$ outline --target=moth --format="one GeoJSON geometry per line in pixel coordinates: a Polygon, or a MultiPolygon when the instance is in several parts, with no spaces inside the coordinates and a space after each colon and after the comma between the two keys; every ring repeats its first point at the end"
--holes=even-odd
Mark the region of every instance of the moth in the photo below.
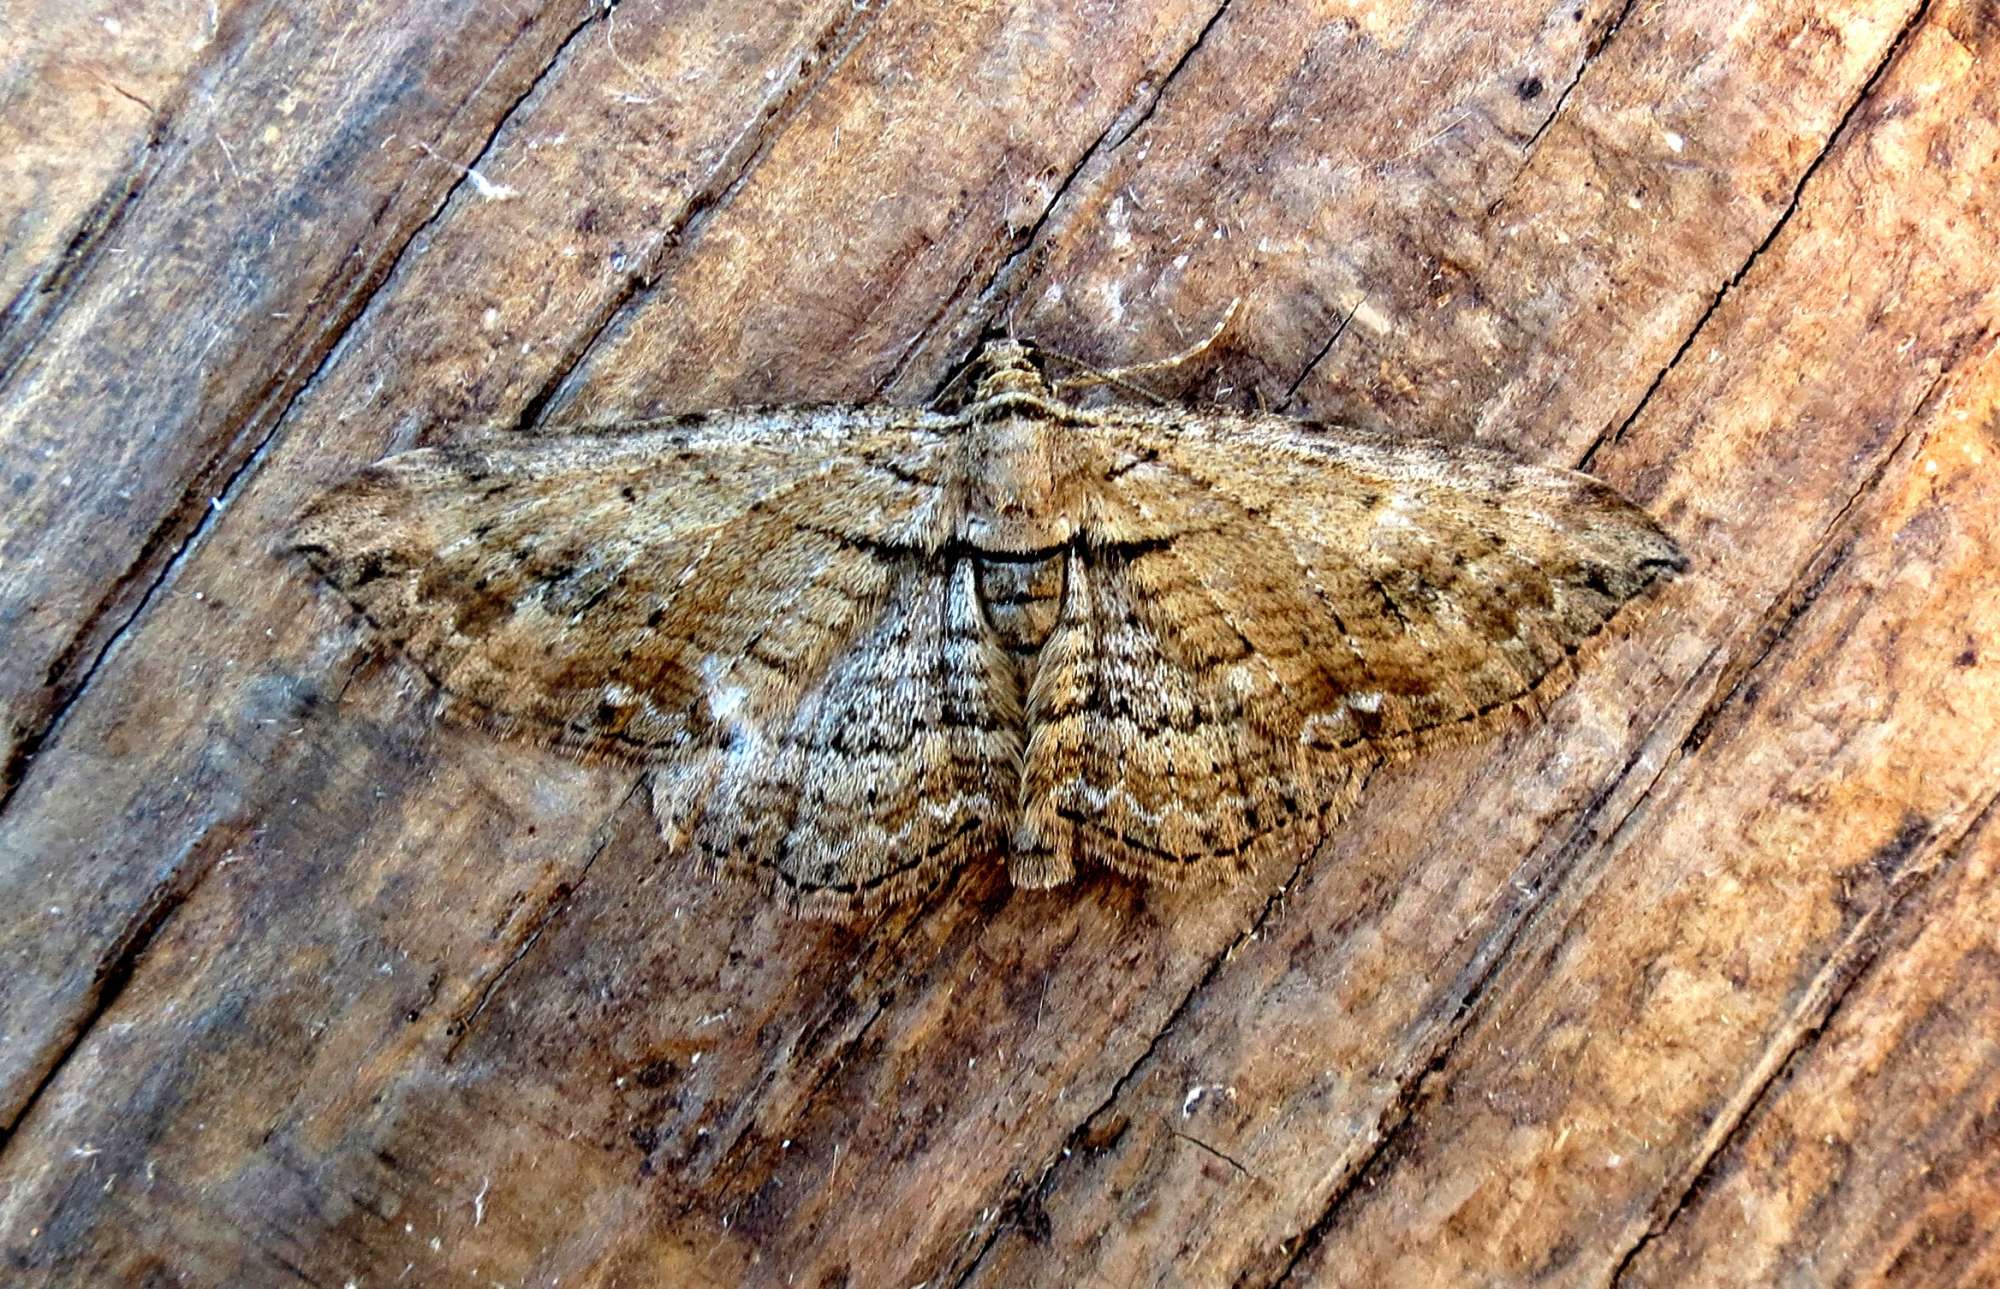
{"type": "Polygon", "coordinates": [[[662,837],[720,871],[749,875],[803,913],[835,913],[921,892],[971,860],[1003,861],[1015,886],[1048,889],[1095,868],[1171,885],[1220,883],[1312,842],[1350,807],[1368,767],[1478,732],[1567,673],[1566,662],[1630,600],[1686,563],[1673,541],[1640,509],[1594,478],[1494,453],[1264,415],[1129,405],[1083,407],[1061,398],[1026,345],[1000,340],[976,358],[973,395],[957,410],[846,404],[727,410],[389,456],[313,502],[295,527],[295,549],[437,685],[447,710],[508,735],[645,768],[662,837]]]}

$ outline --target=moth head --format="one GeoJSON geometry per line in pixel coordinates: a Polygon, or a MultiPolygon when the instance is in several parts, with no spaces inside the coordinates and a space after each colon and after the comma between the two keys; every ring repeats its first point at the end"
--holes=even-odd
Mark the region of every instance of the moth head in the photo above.
{"type": "Polygon", "coordinates": [[[1012,394],[1049,395],[1049,388],[1036,364],[1030,347],[1012,339],[990,341],[981,352],[974,368],[977,375],[975,401],[980,402],[1012,394]]]}

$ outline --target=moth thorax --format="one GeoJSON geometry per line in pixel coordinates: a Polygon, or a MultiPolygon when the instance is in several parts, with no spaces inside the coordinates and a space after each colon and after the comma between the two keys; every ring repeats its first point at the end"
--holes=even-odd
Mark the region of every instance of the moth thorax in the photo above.
{"type": "Polygon", "coordinates": [[[989,556],[974,560],[978,597],[991,627],[1005,647],[1015,653],[1032,653],[1041,647],[1053,629],[1059,613],[1067,554],[1062,552],[1042,558],[1014,560],[989,556]]]}

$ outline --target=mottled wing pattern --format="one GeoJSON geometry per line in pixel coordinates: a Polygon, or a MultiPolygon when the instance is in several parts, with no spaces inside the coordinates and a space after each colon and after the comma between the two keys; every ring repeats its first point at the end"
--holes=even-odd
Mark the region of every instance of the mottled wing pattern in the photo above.
{"type": "Polygon", "coordinates": [[[1151,411],[1079,412],[1052,401],[1018,345],[990,350],[979,408],[960,417],[883,407],[753,409],[390,457],[319,500],[303,515],[294,540],[316,567],[435,680],[454,708],[508,733],[649,767],[661,833],[722,869],[751,873],[805,911],[837,911],[912,892],[969,858],[1007,852],[1016,884],[1049,887],[1094,864],[1173,884],[1227,878],[1340,817],[1369,764],[1477,730],[1483,719],[1523,703],[1630,599],[1684,560],[1648,516],[1593,479],[1480,452],[1308,427],[1286,419],[1151,411]],[[1045,549],[1020,532],[1075,533],[1045,549]],[[984,550],[981,524],[1010,536],[984,550]]]}
{"type": "Polygon", "coordinates": [[[747,828],[738,856],[803,898],[814,885],[908,887],[950,861],[977,832],[966,820],[974,796],[1011,801],[1017,735],[985,736],[1018,724],[1018,700],[954,639],[977,609],[936,553],[950,538],[948,441],[930,414],[894,408],[805,408],[733,413],[393,456],[316,501],[295,528],[294,545],[439,685],[452,708],[501,730],[578,752],[664,766],[655,793],[663,823],[714,852],[725,831],[747,828]],[[888,858],[837,876],[829,866],[837,833],[861,853],[872,843],[888,858]],[[717,800],[705,813],[692,787],[706,773],[717,800]],[[929,858],[918,866],[904,862],[910,845],[929,858]]]}
{"type": "Polygon", "coordinates": [[[728,740],[692,763],[657,771],[653,797],[663,833],[674,844],[690,838],[711,868],[754,877],[806,912],[834,912],[908,894],[970,859],[1001,854],[1016,800],[1021,711],[1015,665],[983,623],[969,561],[908,560],[895,568],[882,612],[785,719],[760,726],[745,724],[728,740]]]}
{"type": "Polygon", "coordinates": [[[1483,719],[1522,703],[1626,602],[1684,559],[1649,517],[1604,485],[1574,472],[1523,465],[1488,453],[1357,435],[1320,433],[1282,418],[1183,418],[1132,411],[1086,429],[1096,487],[1060,617],[1030,694],[1022,841],[1059,856],[1096,860],[1161,881],[1227,877],[1309,822],[1325,823],[1345,809],[1360,766],[1475,730],[1483,719]]]}
{"type": "MultiPolygon", "coordinates": [[[[1078,549],[1071,557],[1059,616],[1029,691],[1020,819],[1013,839],[1016,880],[1025,885],[1056,885],[1089,864],[1171,884],[1214,881],[1248,870],[1307,823],[1345,809],[1355,784],[1351,766],[1311,759],[1296,736],[1309,713],[1300,706],[1313,646],[1298,635],[1304,623],[1266,612],[1296,585],[1277,578],[1265,587],[1196,562],[1171,541],[1078,549]]],[[[1269,565],[1251,550],[1245,564],[1260,573],[1269,565]]]]}

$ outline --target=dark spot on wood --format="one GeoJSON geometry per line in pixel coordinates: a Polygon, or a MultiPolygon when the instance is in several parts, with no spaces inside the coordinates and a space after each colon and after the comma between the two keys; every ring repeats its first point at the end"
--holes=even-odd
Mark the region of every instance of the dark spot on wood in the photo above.
{"type": "Polygon", "coordinates": [[[1541,95],[1545,87],[1543,82],[1539,77],[1531,76],[1520,79],[1516,87],[1518,96],[1525,101],[1535,99],[1541,95]]]}
{"type": "Polygon", "coordinates": [[[1077,1142],[1077,1148],[1093,1154],[1103,1153],[1115,1147],[1129,1129],[1131,1119],[1123,1114],[1118,1114],[1103,1122],[1087,1125],[1077,1142]]]}
{"type": "Polygon", "coordinates": [[[1886,881],[1897,875],[1912,856],[1931,837],[1931,823],[1920,815],[1912,814],[1905,817],[1894,836],[1873,851],[1866,862],[1878,877],[1886,881]]]}
{"type": "Polygon", "coordinates": [[[1029,1188],[1006,1204],[999,1219],[1002,1225],[1012,1227],[1035,1244],[1044,1245],[1050,1241],[1053,1229],[1051,1220],[1035,1188],[1029,1188]]]}
{"type": "Polygon", "coordinates": [[[665,1058],[658,1058],[643,1065],[630,1077],[640,1087],[648,1089],[657,1089],[674,1080],[679,1075],[679,1067],[672,1061],[665,1058]]]}

